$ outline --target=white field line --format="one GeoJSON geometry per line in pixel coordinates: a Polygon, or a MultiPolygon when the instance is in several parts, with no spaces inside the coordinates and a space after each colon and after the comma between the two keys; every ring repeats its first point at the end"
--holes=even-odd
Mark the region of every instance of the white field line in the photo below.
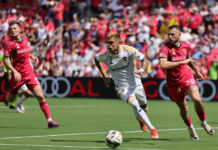
{"type": "MultiPolygon", "coordinates": [[[[10,137],[6,137],[0,138],[0,140],[7,140],[16,139],[31,138],[36,138],[51,137],[67,136],[71,136],[86,135],[97,135],[106,134],[106,132],[88,132],[86,133],[77,133],[61,134],[45,135],[28,136],[24,136],[10,137]]],[[[180,131],[187,130],[187,128],[175,128],[173,129],[158,129],[158,132],[175,131],[180,131]]],[[[143,131],[140,130],[136,130],[138,131],[120,131],[123,133],[138,133],[143,131]]],[[[197,130],[203,130],[203,128],[194,128],[197,130]]],[[[213,127],[213,129],[218,129],[218,127],[213,127]]]]}
{"type": "MultiPolygon", "coordinates": [[[[35,145],[29,144],[0,144],[0,146],[14,146],[29,147],[47,147],[62,148],[70,148],[75,149],[73,148],[78,149],[110,149],[112,148],[106,147],[97,147],[81,146],[72,146],[56,145],[37,145],[33,144],[35,145]]],[[[163,149],[149,149],[133,148],[120,148],[118,149],[129,150],[165,150],[163,149]]]]}

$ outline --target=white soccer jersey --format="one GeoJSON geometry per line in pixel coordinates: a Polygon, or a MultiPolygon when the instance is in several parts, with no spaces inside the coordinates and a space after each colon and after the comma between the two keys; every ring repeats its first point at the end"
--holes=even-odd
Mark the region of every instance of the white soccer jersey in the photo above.
{"type": "Polygon", "coordinates": [[[108,68],[113,80],[114,80],[116,87],[117,90],[123,88],[134,88],[137,86],[138,86],[142,85],[141,81],[140,76],[134,73],[135,67],[134,62],[132,61],[137,60],[141,61],[144,59],[144,55],[134,48],[130,46],[126,45],[120,45],[120,53],[116,55],[114,55],[108,52],[103,52],[99,53],[96,55],[96,59],[101,62],[105,63],[108,68]]]}

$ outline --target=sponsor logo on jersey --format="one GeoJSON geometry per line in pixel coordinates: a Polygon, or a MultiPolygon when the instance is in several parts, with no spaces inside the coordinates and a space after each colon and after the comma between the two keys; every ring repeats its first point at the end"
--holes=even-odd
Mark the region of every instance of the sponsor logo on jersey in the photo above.
{"type": "Polygon", "coordinates": [[[110,69],[110,71],[117,71],[122,70],[128,68],[129,64],[129,63],[128,61],[127,65],[123,66],[118,68],[110,69]]]}
{"type": "Polygon", "coordinates": [[[28,47],[27,49],[23,49],[17,50],[17,54],[21,54],[24,53],[29,52],[29,51],[28,47]]]}
{"type": "Polygon", "coordinates": [[[183,48],[184,55],[186,55],[186,51],[187,52],[185,48],[183,48]]]}
{"type": "Polygon", "coordinates": [[[172,61],[181,61],[187,58],[184,56],[179,56],[177,57],[172,57],[172,61]]]}

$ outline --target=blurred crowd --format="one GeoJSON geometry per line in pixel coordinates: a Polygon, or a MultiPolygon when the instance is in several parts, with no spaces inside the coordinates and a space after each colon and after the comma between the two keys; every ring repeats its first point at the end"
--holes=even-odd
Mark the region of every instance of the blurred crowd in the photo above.
{"type": "MultiPolygon", "coordinates": [[[[191,46],[191,51],[190,55],[198,60],[199,69],[203,74],[206,79],[218,80],[218,1],[214,0],[128,0],[12,0],[0,0],[0,34],[1,42],[7,35],[8,25],[13,20],[19,20],[22,25],[23,34],[29,39],[29,43],[32,52],[36,52],[40,62],[35,68],[37,76],[55,76],[78,77],[96,77],[100,75],[94,63],[93,58],[96,53],[106,51],[106,35],[112,33],[119,33],[121,38],[121,43],[133,46],[145,55],[146,55],[150,62],[148,70],[142,77],[164,78],[164,74],[159,65],[158,54],[160,46],[167,38],[167,30],[170,25],[176,24],[181,26],[182,31],[181,40],[186,42],[191,46]]],[[[0,53],[4,52],[3,51],[2,45],[0,53]]]]}

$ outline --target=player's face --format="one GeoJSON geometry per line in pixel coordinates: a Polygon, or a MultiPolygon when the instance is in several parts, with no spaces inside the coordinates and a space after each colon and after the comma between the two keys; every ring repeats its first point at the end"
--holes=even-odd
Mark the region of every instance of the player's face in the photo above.
{"type": "Polygon", "coordinates": [[[173,44],[175,44],[178,40],[179,42],[180,35],[180,31],[178,29],[174,28],[168,31],[168,38],[170,43],[173,44]]]}
{"type": "Polygon", "coordinates": [[[9,29],[10,36],[15,37],[19,36],[21,31],[21,28],[16,24],[14,24],[10,26],[9,29]]]}
{"type": "Polygon", "coordinates": [[[111,38],[107,40],[107,49],[108,49],[110,53],[115,54],[116,54],[116,53],[118,49],[119,42],[114,39],[116,38],[111,38]]]}

